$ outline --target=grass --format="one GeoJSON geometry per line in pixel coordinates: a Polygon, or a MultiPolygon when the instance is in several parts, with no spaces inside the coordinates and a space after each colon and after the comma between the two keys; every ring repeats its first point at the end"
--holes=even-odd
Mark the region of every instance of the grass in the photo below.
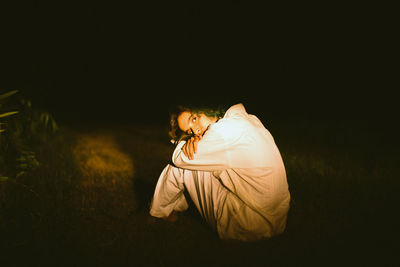
{"type": "Polygon", "coordinates": [[[291,121],[267,125],[280,149],[286,166],[292,201],[286,233],[269,240],[252,243],[231,242],[221,241],[204,223],[193,206],[179,217],[176,223],[161,222],[154,224],[147,223],[148,207],[160,172],[169,161],[173,148],[160,125],[100,125],[89,127],[62,126],[56,138],[39,149],[36,154],[41,166],[30,173],[20,177],[15,182],[9,181],[0,183],[0,236],[1,266],[238,266],[340,266],[364,265],[395,266],[397,233],[396,216],[398,184],[395,175],[397,169],[398,155],[384,134],[377,129],[372,130],[361,123],[341,122],[291,121]]]}

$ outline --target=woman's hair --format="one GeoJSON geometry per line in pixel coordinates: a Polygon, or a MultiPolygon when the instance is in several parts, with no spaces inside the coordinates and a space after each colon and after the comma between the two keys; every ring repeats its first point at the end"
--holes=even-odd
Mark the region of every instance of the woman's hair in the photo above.
{"type": "Polygon", "coordinates": [[[209,117],[215,117],[219,119],[223,117],[226,111],[226,108],[222,106],[219,106],[215,108],[202,106],[194,106],[190,107],[181,105],[177,105],[170,108],[169,113],[170,126],[169,131],[169,135],[175,142],[175,144],[182,140],[187,140],[193,135],[188,134],[180,129],[178,123],[178,116],[183,112],[188,111],[198,115],[203,114],[209,117]]]}

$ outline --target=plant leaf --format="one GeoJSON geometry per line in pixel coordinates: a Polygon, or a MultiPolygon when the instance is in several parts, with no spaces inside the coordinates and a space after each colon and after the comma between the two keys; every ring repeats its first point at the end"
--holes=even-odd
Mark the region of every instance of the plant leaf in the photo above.
{"type": "Polygon", "coordinates": [[[49,115],[47,113],[45,116],[45,119],[44,123],[46,127],[47,127],[49,119],[49,115]]]}
{"type": "Polygon", "coordinates": [[[11,111],[13,112],[8,112],[1,114],[0,113],[0,118],[2,118],[13,115],[19,113],[18,111],[11,111]]]}
{"type": "Polygon", "coordinates": [[[17,178],[25,174],[25,171],[20,171],[16,176],[17,178]]]}
{"type": "Polygon", "coordinates": [[[3,182],[8,180],[10,178],[3,176],[0,177],[0,182],[3,182]]]}
{"type": "Polygon", "coordinates": [[[59,129],[58,128],[57,124],[53,119],[52,122],[52,131],[55,132],[59,129]]]}
{"type": "Polygon", "coordinates": [[[19,90],[15,90],[8,92],[1,95],[0,96],[0,100],[4,99],[8,97],[17,93],[18,91],[19,90]]]}

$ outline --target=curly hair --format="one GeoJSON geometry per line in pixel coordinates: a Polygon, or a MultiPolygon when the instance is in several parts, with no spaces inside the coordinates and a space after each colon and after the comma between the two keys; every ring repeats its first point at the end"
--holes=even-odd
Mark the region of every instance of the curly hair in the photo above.
{"type": "Polygon", "coordinates": [[[181,105],[177,105],[169,109],[169,125],[170,127],[168,132],[170,137],[174,140],[176,145],[180,141],[189,139],[192,135],[188,134],[180,129],[178,123],[178,116],[183,112],[187,111],[198,115],[203,114],[209,117],[215,117],[219,119],[223,117],[226,111],[226,108],[222,106],[219,106],[215,108],[203,106],[196,106],[190,107],[181,105]]]}

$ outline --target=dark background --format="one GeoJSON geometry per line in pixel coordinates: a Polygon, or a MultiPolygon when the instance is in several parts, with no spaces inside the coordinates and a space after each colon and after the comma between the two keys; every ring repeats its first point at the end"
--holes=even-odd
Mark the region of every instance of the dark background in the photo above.
{"type": "Polygon", "coordinates": [[[213,1],[150,2],[123,5],[113,2],[34,2],[26,3],[14,1],[13,6],[1,4],[0,13],[2,29],[1,34],[0,86],[2,90],[19,89],[29,96],[35,104],[49,110],[61,121],[112,121],[147,122],[164,120],[168,106],[177,103],[204,103],[229,105],[239,102],[244,103],[249,112],[264,118],[366,119],[375,122],[393,116],[395,109],[394,85],[388,81],[397,70],[391,67],[391,62],[395,62],[393,53],[395,34],[390,30],[395,20],[390,7],[365,4],[322,4],[310,3],[258,4],[235,1],[213,1]]]}
{"type": "MultiPolygon", "coordinates": [[[[33,1],[25,2],[14,0],[11,4],[0,1],[0,93],[17,88],[33,101],[33,105],[50,111],[59,123],[83,125],[94,123],[93,142],[97,142],[99,157],[112,145],[107,130],[110,122],[129,123],[134,127],[111,128],[119,150],[133,159],[135,170],[133,184],[106,179],[98,180],[97,173],[90,180],[78,173],[76,163],[81,161],[71,154],[77,144],[73,138],[63,138],[49,146],[42,146],[37,154],[43,167],[17,179],[15,183],[3,183],[1,231],[5,233],[0,250],[15,266],[20,261],[54,262],[57,267],[64,259],[65,265],[74,262],[122,263],[152,259],[160,264],[192,261],[191,250],[232,262],[242,257],[241,262],[272,258],[278,263],[299,261],[331,263],[346,262],[388,262],[394,258],[397,224],[392,218],[398,202],[398,166],[397,95],[398,86],[394,78],[398,73],[396,8],[384,4],[307,2],[272,4],[255,4],[248,1],[145,1],[122,5],[114,1],[103,3],[99,1],[33,1]],[[159,171],[170,158],[170,147],[166,138],[148,132],[161,127],[143,127],[143,133],[136,130],[145,123],[166,123],[168,106],[177,103],[205,103],[230,105],[238,102],[244,103],[248,111],[260,117],[276,139],[287,168],[293,201],[287,236],[261,246],[227,246],[212,242],[190,214],[174,226],[147,227],[144,217],[159,171]],[[133,195],[143,209],[137,214],[129,211],[133,195]],[[39,198],[28,191],[39,193],[39,198]]],[[[115,159],[111,153],[104,153],[104,159],[115,159]]]]}

